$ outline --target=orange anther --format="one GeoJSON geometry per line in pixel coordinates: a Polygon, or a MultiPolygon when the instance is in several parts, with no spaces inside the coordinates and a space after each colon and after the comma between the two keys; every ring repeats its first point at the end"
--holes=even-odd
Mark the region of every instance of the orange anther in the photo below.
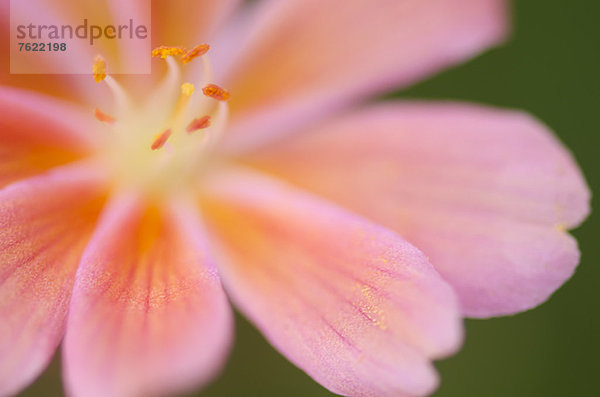
{"type": "Polygon", "coordinates": [[[94,109],[94,114],[96,119],[101,122],[104,122],[108,124],[112,124],[117,120],[111,116],[103,112],[97,108],[94,109]]]}
{"type": "Polygon", "coordinates": [[[165,60],[167,56],[179,56],[184,55],[187,51],[186,49],[182,47],[177,47],[161,46],[152,50],[152,54],[151,52],[152,57],[159,57],[165,60]]]}
{"type": "Polygon", "coordinates": [[[208,44],[200,44],[184,54],[181,59],[184,64],[189,62],[193,60],[195,58],[199,56],[201,56],[205,54],[209,51],[210,47],[208,44]]]}
{"type": "Polygon", "coordinates": [[[197,118],[192,121],[187,127],[186,130],[188,134],[190,134],[198,130],[208,128],[210,125],[210,116],[204,116],[201,118],[197,118]]]}
{"type": "Polygon", "coordinates": [[[94,80],[98,83],[102,81],[106,78],[106,63],[103,57],[99,55],[97,55],[94,60],[92,71],[93,73],[94,80]]]}
{"type": "Polygon", "coordinates": [[[207,96],[219,101],[227,101],[231,96],[229,92],[215,84],[209,84],[203,88],[203,93],[207,96]]]}
{"type": "Polygon", "coordinates": [[[151,146],[151,150],[156,150],[161,148],[164,146],[171,134],[171,129],[168,129],[156,136],[151,146]]]}

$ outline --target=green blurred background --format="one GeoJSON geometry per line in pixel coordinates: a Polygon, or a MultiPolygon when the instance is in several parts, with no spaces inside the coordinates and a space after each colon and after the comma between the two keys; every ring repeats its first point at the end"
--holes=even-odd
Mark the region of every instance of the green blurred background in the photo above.
{"type": "MultiPolygon", "coordinates": [[[[474,60],[400,93],[399,97],[458,99],[526,110],[545,121],[575,154],[593,191],[600,192],[600,132],[598,128],[600,111],[600,2],[593,0],[516,0],[514,7],[515,31],[509,43],[474,60]]],[[[466,320],[467,338],[463,349],[455,356],[437,364],[443,380],[435,397],[472,396],[600,396],[599,364],[600,352],[599,268],[596,264],[600,258],[600,222],[597,216],[593,216],[574,232],[579,241],[583,257],[575,276],[546,303],[537,309],[516,316],[485,320],[466,320]]],[[[205,390],[192,396],[206,397],[249,396],[328,396],[332,395],[279,355],[248,322],[238,315],[235,347],[223,375],[205,390]]],[[[22,396],[62,396],[58,358],[37,382],[24,392],[22,396]]]]}

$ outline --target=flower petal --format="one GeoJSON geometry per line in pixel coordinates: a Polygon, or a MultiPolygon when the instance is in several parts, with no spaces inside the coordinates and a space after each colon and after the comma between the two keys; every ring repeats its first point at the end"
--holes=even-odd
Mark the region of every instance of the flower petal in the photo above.
{"type": "Polygon", "coordinates": [[[103,184],[97,174],[91,168],[71,166],[55,170],[44,175],[16,183],[0,191],[0,319],[0,392],[2,396],[16,394],[39,374],[49,361],[62,338],[68,305],[77,265],[102,204],[103,184]]]}
{"type": "Polygon", "coordinates": [[[271,0],[263,2],[253,27],[240,31],[244,36],[239,38],[244,52],[236,60],[228,86],[233,94],[231,102],[233,121],[230,144],[236,147],[259,144],[284,130],[298,129],[340,108],[372,95],[390,91],[415,82],[443,68],[462,62],[503,39],[507,32],[506,2],[502,0],[380,0],[368,2],[360,0],[291,0],[285,1],[271,0]]]}
{"type": "Polygon", "coordinates": [[[67,163],[83,156],[90,151],[94,144],[92,133],[95,129],[87,123],[83,116],[73,109],[62,103],[51,98],[15,89],[0,87],[0,139],[3,143],[0,147],[0,187],[19,179],[36,174],[55,166],[67,163]]]}
{"type": "Polygon", "coordinates": [[[436,374],[429,361],[453,353],[461,342],[461,329],[457,304],[453,293],[419,251],[395,234],[276,181],[244,171],[220,172],[206,184],[203,200],[207,219],[215,231],[223,262],[220,270],[231,298],[265,335],[267,339],[294,363],[331,391],[345,395],[426,395],[436,386],[436,374]]]}
{"type": "Polygon", "coordinates": [[[580,258],[575,242],[564,230],[578,225],[589,213],[589,190],[573,158],[542,124],[523,113],[461,104],[439,103],[397,103],[377,106],[341,119],[307,134],[271,147],[256,155],[253,162],[305,188],[323,195],[398,232],[426,253],[436,268],[457,290],[465,313],[470,316],[481,317],[513,313],[531,308],[541,303],[570,277],[580,258]]]}
{"type": "Polygon", "coordinates": [[[232,315],[215,269],[207,256],[204,239],[196,213],[185,203],[176,203],[163,210],[145,206],[135,198],[123,196],[114,200],[102,216],[100,224],[84,254],[76,279],[69,316],[64,346],[64,368],[67,390],[74,396],[116,396],[164,395],[177,392],[210,380],[221,367],[228,350],[232,329],[232,315]]]}

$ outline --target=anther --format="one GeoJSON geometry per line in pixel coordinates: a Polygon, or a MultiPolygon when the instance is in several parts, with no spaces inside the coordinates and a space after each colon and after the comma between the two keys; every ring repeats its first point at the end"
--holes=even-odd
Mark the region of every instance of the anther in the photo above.
{"type": "Polygon", "coordinates": [[[198,130],[203,129],[210,127],[211,123],[210,116],[203,116],[205,117],[195,119],[187,126],[186,131],[189,135],[190,134],[198,130]]]}
{"type": "Polygon", "coordinates": [[[109,124],[113,124],[116,120],[111,116],[103,112],[97,108],[95,108],[94,111],[95,118],[99,121],[102,122],[109,124]]]}
{"type": "Polygon", "coordinates": [[[204,95],[219,101],[228,101],[231,96],[229,92],[215,84],[207,84],[203,89],[203,91],[204,95]]]}
{"type": "Polygon", "coordinates": [[[97,55],[94,60],[92,71],[93,71],[94,80],[98,83],[99,83],[105,79],[107,75],[106,72],[106,63],[103,57],[99,55],[97,55]]]}
{"type": "Polygon", "coordinates": [[[181,86],[181,93],[184,95],[189,97],[190,96],[194,93],[195,87],[192,83],[183,83],[181,86]]]}
{"type": "Polygon", "coordinates": [[[187,53],[186,49],[182,47],[177,47],[161,46],[152,50],[152,54],[151,52],[152,57],[159,57],[163,59],[166,59],[168,55],[169,56],[179,56],[183,55],[187,53]]]}
{"type": "Polygon", "coordinates": [[[205,54],[209,51],[210,47],[208,44],[200,44],[184,54],[181,59],[182,63],[187,63],[191,61],[195,58],[199,56],[201,56],[205,54]]]}
{"type": "Polygon", "coordinates": [[[169,138],[171,134],[171,129],[168,129],[156,136],[151,146],[152,151],[153,150],[157,150],[163,147],[169,138]]]}

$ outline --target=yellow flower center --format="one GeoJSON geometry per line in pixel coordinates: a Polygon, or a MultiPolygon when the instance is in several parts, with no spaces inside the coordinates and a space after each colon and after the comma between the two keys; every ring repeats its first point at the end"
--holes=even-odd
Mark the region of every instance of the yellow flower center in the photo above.
{"type": "Polygon", "coordinates": [[[99,109],[95,109],[96,119],[104,124],[109,131],[106,148],[101,157],[113,175],[117,188],[141,190],[147,195],[160,197],[193,187],[204,162],[208,159],[211,151],[225,127],[228,117],[227,101],[231,94],[212,82],[211,65],[206,55],[209,45],[202,44],[188,51],[180,47],[158,47],[152,51],[152,55],[166,60],[168,67],[167,75],[150,96],[141,103],[134,103],[120,85],[106,71],[106,63],[102,57],[97,57],[93,66],[94,79],[98,82],[104,82],[111,89],[116,105],[116,114],[110,115],[99,109]],[[199,83],[203,90],[196,90],[194,83],[182,81],[180,66],[176,57],[185,64],[198,57],[202,58],[203,72],[199,83]]]}

